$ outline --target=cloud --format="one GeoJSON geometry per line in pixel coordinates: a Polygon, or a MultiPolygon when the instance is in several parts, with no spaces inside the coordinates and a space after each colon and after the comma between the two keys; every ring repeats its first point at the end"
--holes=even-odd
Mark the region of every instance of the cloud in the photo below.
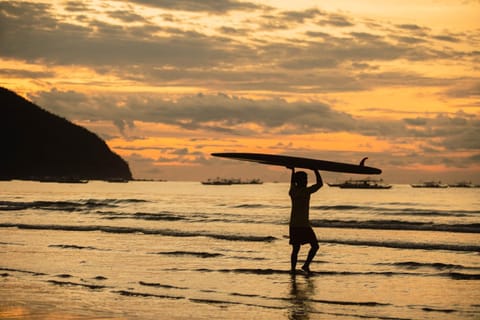
{"type": "Polygon", "coordinates": [[[118,119],[114,119],[113,122],[114,124],[119,130],[122,135],[125,135],[125,130],[127,127],[131,129],[135,127],[134,121],[132,120],[126,120],[118,119]]]}
{"type": "MultiPolygon", "coordinates": [[[[193,31],[183,32],[178,29],[165,29],[167,36],[159,36],[154,34],[162,28],[148,23],[133,26],[108,23],[93,18],[82,24],[75,24],[61,21],[53,15],[51,6],[42,4],[0,2],[1,35],[0,48],[1,56],[11,58],[23,59],[27,61],[37,61],[41,60],[51,64],[67,65],[71,64],[97,66],[113,65],[119,67],[123,65],[174,65],[182,67],[209,67],[219,64],[225,59],[234,60],[230,49],[223,39],[207,36],[193,31]],[[149,38],[138,38],[140,33],[149,38]],[[195,59],[192,59],[192,52],[195,52],[195,59]]],[[[141,20],[137,14],[116,11],[109,13],[122,20],[130,19],[141,20]]]]}
{"type": "MultiPolygon", "coordinates": [[[[53,5],[11,1],[0,3],[0,57],[40,64],[52,70],[57,66],[83,66],[100,74],[149,86],[201,87],[213,91],[236,91],[255,90],[276,92],[317,93],[367,90],[375,87],[405,84],[420,86],[446,85],[449,79],[433,79],[412,71],[394,72],[379,66],[383,62],[413,61],[418,62],[442,59],[475,59],[475,53],[431,46],[431,41],[438,41],[428,28],[417,25],[383,26],[360,31],[348,28],[361,23],[346,14],[332,14],[315,8],[295,11],[271,10],[253,13],[241,24],[206,26],[183,15],[167,16],[163,13],[148,16],[132,4],[124,8],[115,7],[108,4],[95,11],[80,2],[70,1],[65,4],[67,14],[57,15],[53,5]],[[288,30],[293,36],[280,36],[278,28],[288,30]]],[[[194,7],[196,3],[206,9],[218,4],[220,12],[242,8],[250,8],[249,2],[221,1],[137,1],[143,4],[158,7],[194,7]]],[[[454,35],[459,42],[464,40],[461,35],[454,35]]],[[[446,31],[445,36],[454,36],[446,31]]]]}
{"type": "Polygon", "coordinates": [[[330,13],[314,8],[291,11],[284,11],[277,13],[276,12],[262,15],[261,27],[266,30],[270,30],[294,28],[299,25],[302,25],[308,22],[312,22],[318,26],[330,26],[342,28],[347,27],[351,27],[355,25],[353,19],[346,15],[335,13],[330,13]]]}
{"type": "Polygon", "coordinates": [[[470,150],[476,150],[480,149],[480,140],[476,137],[480,136],[480,119],[475,115],[460,111],[452,115],[441,113],[433,117],[426,118],[426,117],[409,118],[403,119],[409,128],[407,129],[406,136],[421,138],[435,148],[440,147],[449,151],[470,150]]]}
{"type": "Polygon", "coordinates": [[[89,11],[89,7],[85,2],[81,1],[67,1],[65,4],[65,10],[75,12],[80,12],[89,11]]]}
{"type": "Polygon", "coordinates": [[[425,43],[426,41],[427,40],[417,37],[410,36],[392,35],[392,37],[400,42],[402,42],[406,44],[411,44],[409,45],[416,44],[425,43]]]}
{"type": "Polygon", "coordinates": [[[129,23],[138,22],[143,23],[147,22],[147,19],[140,15],[130,11],[126,10],[115,10],[109,12],[109,16],[122,22],[129,23]]]}
{"type": "Polygon", "coordinates": [[[329,25],[337,27],[351,27],[355,25],[355,24],[351,18],[345,15],[337,14],[329,14],[318,22],[319,25],[329,25]]]}
{"type": "Polygon", "coordinates": [[[47,71],[35,71],[20,69],[12,69],[6,68],[4,69],[0,69],[0,75],[7,78],[26,78],[35,79],[50,78],[55,76],[55,72],[47,71]]]}
{"type": "Polygon", "coordinates": [[[480,81],[473,80],[469,79],[465,79],[464,81],[458,81],[458,83],[450,88],[446,90],[446,95],[451,98],[480,98],[480,81]]]}
{"type": "Polygon", "coordinates": [[[161,177],[164,173],[164,169],[155,165],[156,161],[153,159],[146,157],[134,152],[128,155],[122,157],[130,164],[135,164],[134,166],[130,165],[131,170],[134,177],[161,177]]]}
{"type": "MultiPolygon", "coordinates": [[[[423,39],[404,36],[402,45],[389,42],[386,36],[365,32],[351,32],[349,37],[337,36],[320,31],[310,30],[305,33],[309,38],[303,40],[297,39],[278,42],[274,38],[266,42],[254,45],[215,35],[207,35],[196,30],[181,29],[161,26],[133,10],[106,10],[106,15],[120,21],[118,24],[102,21],[92,17],[82,23],[75,23],[64,21],[61,16],[55,16],[52,6],[28,3],[0,2],[2,30],[0,49],[2,56],[12,58],[22,58],[29,61],[43,60],[52,64],[74,64],[95,66],[106,65],[113,66],[136,65],[148,68],[152,66],[174,66],[180,68],[201,67],[205,69],[213,66],[232,67],[242,63],[249,63],[255,59],[259,64],[278,61],[277,66],[303,69],[312,66],[316,68],[335,67],[340,63],[346,61],[412,59],[434,59],[445,55],[440,51],[417,46],[423,39]],[[293,56],[297,61],[284,61],[284,58],[293,56]],[[195,51],[195,59],[191,58],[195,51]],[[405,44],[412,44],[411,48],[405,44]]],[[[265,23],[265,17],[280,28],[290,28],[292,23],[300,24],[306,20],[321,16],[330,24],[343,27],[353,23],[341,23],[333,21],[349,21],[347,16],[324,13],[315,8],[303,11],[292,11],[282,12],[279,19],[277,15],[265,16],[256,21],[255,16],[251,18],[252,22],[265,23]]],[[[253,30],[224,26],[220,29],[224,35],[231,36],[253,33],[253,30]]],[[[197,1],[166,1],[173,4],[186,3],[197,3],[197,1]]],[[[210,5],[217,2],[201,1],[202,5],[210,5]]],[[[233,6],[237,2],[224,1],[233,6]]]]}
{"type": "Polygon", "coordinates": [[[480,127],[477,122],[476,127],[471,128],[467,128],[465,131],[459,132],[455,134],[445,136],[445,139],[439,144],[444,147],[448,150],[472,150],[470,151],[480,150],[480,141],[478,138],[480,135],[480,127]]]}
{"type": "Polygon", "coordinates": [[[70,119],[85,120],[105,120],[114,122],[122,131],[126,124],[131,124],[135,121],[152,122],[174,125],[186,129],[201,129],[209,131],[218,131],[232,134],[251,135],[258,134],[258,130],[286,132],[322,131],[354,131],[358,124],[350,115],[336,111],[325,104],[317,102],[309,102],[289,103],[283,100],[255,100],[228,96],[224,94],[185,96],[175,101],[166,100],[154,95],[124,95],[115,97],[84,95],[74,92],[53,90],[48,92],[41,92],[30,97],[39,104],[58,114],[66,116],[70,119]],[[257,129],[248,129],[246,124],[254,124],[258,125],[257,129]]]}
{"type": "Polygon", "coordinates": [[[202,94],[183,96],[174,101],[165,99],[155,94],[88,95],[70,91],[54,91],[40,92],[30,98],[55,113],[75,120],[112,121],[123,132],[127,126],[132,130],[135,121],[165,124],[201,132],[220,132],[232,136],[257,136],[261,134],[274,134],[278,135],[303,134],[325,132],[345,132],[395,141],[413,139],[423,142],[426,148],[455,151],[480,149],[480,142],[476,137],[480,136],[480,121],[476,115],[460,111],[452,114],[434,113],[420,117],[407,117],[401,120],[376,120],[355,117],[347,113],[337,111],[327,104],[321,102],[309,101],[288,102],[280,99],[250,99],[222,94],[212,95],[202,94]]]}
{"type": "Polygon", "coordinates": [[[418,32],[423,33],[427,32],[431,29],[425,27],[414,24],[400,24],[395,26],[400,29],[402,29],[408,31],[418,32]]]}
{"type": "Polygon", "coordinates": [[[222,33],[232,36],[244,36],[248,35],[249,31],[249,29],[243,28],[236,28],[224,26],[221,27],[217,29],[222,33]]]}
{"type": "Polygon", "coordinates": [[[308,9],[301,11],[285,11],[281,13],[281,18],[286,21],[291,22],[302,24],[303,23],[307,20],[310,20],[316,18],[316,17],[324,15],[325,13],[316,8],[310,8],[312,9],[308,9]]]}
{"type": "Polygon", "coordinates": [[[51,111],[67,116],[71,119],[88,120],[105,120],[114,121],[122,130],[125,123],[130,123],[134,121],[157,122],[191,129],[198,128],[230,131],[245,124],[254,123],[268,130],[273,129],[282,129],[285,125],[296,127],[300,130],[327,131],[354,130],[356,123],[349,114],[336,111],[324,103],[316,102],[306,102],[290,103],[280,99],[262,100],[255,100],[221,94],[213,95],[205,95],[201,94],[181,97],[176,101],[165,100],[155,95],[147,95],[125,94],[114,97],[98,95],[85,95],[71,91],[52,90],[48,92],[40,92],[30,97],[40,105],[48,107],[51,111]]]}
{"type": "Polygon", "coordinates": [[[455,36],[449,35],[436,35],[432,37],[434,38],[434,39],[443,41],[448,42],[450,42],[457,43],[461,41],[461,39],[455,36]]]}
{"type": "Polygon", "coordinates": [[[173,1],[167,0],[130,0],[125,2],[133,3],[162,9],[186,11],[199,12],[204,12],[220,14],[235,10],[246,11],[255,10],[262,7],[252,2],[247,2],[232,0],[178,0],[173,1]]]}

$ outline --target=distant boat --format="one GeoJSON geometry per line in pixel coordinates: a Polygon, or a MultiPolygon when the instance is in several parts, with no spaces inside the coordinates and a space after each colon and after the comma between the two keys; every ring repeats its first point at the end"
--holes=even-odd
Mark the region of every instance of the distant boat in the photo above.
{"type": "Polygon", "coordinates": [[[416,188],[448,188],[448,185],[446,184],[441,183],[441,181],[427,181],[429,182],[425,182],[417,184],[411,184],[411,187],[416,188]]]}
{"type": "Polygon", "coordinates": [[[66,183],[70,184],[79,183],[83,184],[88,182],[90,181],[85,179],[81,179],[66,177],[41,177],[43,178],[39,178],[38,181],[44,183],[66,183]]]}
{"type": "Polygon", "coordinates": [[[140,182],[167,182],[167,180],[163,179],[155,179],[143,178],[137,179],[139,178],[135,178],[134,180],[133,178],[133,181],[140,182]]]}
{"type": "Polygon", "coordinates": [[[327,183],[329,187],[339,187],[344,183],[327,183]]]}
{"type": "Polygon", "coordinates": [[[329,184],[329,186],[337,186],[343,189],[390,189],[392,186],[383,182],[383,180],[365,179],[355,180],[351,179],[342,183],[336,184],[329,184]]]}
{"type": "Polygon", "coordinates": [[[200,182],[205,185],[230,185],[249,184],[263,184],[263,181],[259,179],[253,179],[244,181],[240,179],[232,179],[218,178],[218,177],[214,179],[209,179],[205,181],[200,182]]]}
{"type": "Polygon", "coordinates": [[[105,180],[106,181],[110,183],[128,183],[129,181],[128,179],[120,178],[110,178],[105,180]]]}
{"type": "Polygon", "coordinates": [[[204,185],[230,185],[232,184],[231,180],[227,179],[215,178],[217,179],[209,179],[206,181],[205,181],[200,182],[204,185]]]}
{"type": "Polygon", "coordinates": [[[259,179],[253,179],[244,181],[240,179],[234,179],[233,181],[232,179],[232,184],[263,184],[263,181],[259,179]]]}
{"type": "Polygon", "coordinates": [[[449,187],[462,188],[472,188],[479,187],[477,186],[471,182],[462,181],[454,184],[450,184],[448,185],[449,187]]]}

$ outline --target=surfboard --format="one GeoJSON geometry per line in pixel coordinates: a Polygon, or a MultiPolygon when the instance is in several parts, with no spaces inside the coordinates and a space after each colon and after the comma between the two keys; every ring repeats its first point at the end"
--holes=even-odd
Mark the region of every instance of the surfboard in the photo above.
{"type": "Polygon", "coordinates": [[[306,158],[283,155],[252,153],[211,153],[212,156],[237,160],[254,162],[262,164],[279,166],[300,168],[325,171],[360,174],[381,174],[381,169],[365,166],[365,162],[367,158],[363,158],[359,165],[353,164],[306,158]]]}

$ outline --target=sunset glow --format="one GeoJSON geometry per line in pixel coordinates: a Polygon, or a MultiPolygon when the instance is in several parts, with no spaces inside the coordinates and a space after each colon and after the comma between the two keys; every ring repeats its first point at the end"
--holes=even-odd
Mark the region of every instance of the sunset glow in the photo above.
{"type": "Polygon", "coordinates": [[[453,182],[467,179],[480,184],[480,21],[480,2],[444,0],[400,1],[294,1],[240,1],[232,0],[210,1],[183,0],[179,1],[112,0],[108,1],[0,1],[0,85],[14,91],[50,111],[87,128],[102,137],[112,149],[128,161],[135,177],[175,180],[198,180],[214,177],[220,174],[281,180],[288,176],[278,168],[241,164],[211,158],[209,153],[226,151],[276,153],[355,163],[367,155],[370,165],[382,168],[389,182],[414,182],[431,179],[453,182]]]}

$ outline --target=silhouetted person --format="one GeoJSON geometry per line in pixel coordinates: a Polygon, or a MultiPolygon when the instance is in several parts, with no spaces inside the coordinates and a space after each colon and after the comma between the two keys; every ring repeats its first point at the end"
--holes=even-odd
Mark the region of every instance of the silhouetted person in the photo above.
{"type": "Polygon", "coordinates": [[[311,194],[317,191],[323,186],[323,182],[318,170],[314,170],[316,178],[316,183],[308,188],[307,186],[308,180],[306,172],[301,171],[295,172],[295,168],[291,168],[291,181],[289,193],[292,205],[289,228],[290,241],[288,242],[292,245],[291,262],[291,273],[295,273],[298,256],[301,245],[309,243],[311,247],[308,253],[307,258],[302,268],[307,273],[311,272],[309,266],[319,248],[318,241],[314,232],[310,224],[309,217],[310,198],[311,194]]]}

